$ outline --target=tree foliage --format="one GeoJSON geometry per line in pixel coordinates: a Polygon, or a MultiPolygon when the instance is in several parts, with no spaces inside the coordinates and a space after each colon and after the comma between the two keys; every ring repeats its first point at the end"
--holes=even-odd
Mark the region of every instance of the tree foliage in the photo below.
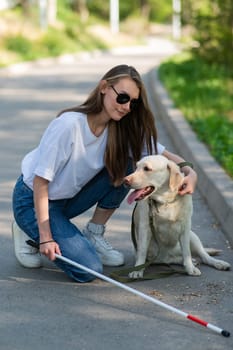
{"type": "Polygon", "coordinates": [[[233,0],[198,0],[194,1],[190,0],[183,0],[183,21],[190,24],[194,27],[194,39],[198,42],[198,46],[193,49],[194,52],[208,62],[213,63],[218,63],[223,64],[232,70],[233,54],[233,0]]]}
{"type": "MultiPolygon", "coordinates": [[[[192,51],[206,61],[212,63],[220,63],[232,69],[233,55],[233,0],[182,0],[182,20],[184,25],[188,24],[194,30],[194,40],[198,43],[192,51]]],[[[119,0],[120,20],[121,22],[129,18],[142,18],[146,21],[167,23],[171,23],[172,19],[172,6],[173,0],[135,0],[127,1],[119,0]]],[[[109,21],[110,0],[102,1],[103,0],[52,0],[57,1],[58,6],[66,7],[79,14],[81,21],[86,21],[90,16],[105,21],[109,21]]],[[[22,6],[24,13],[28,15],[30,11],[30,5],[40,0],[18,0],[18,4],[22,6]]]]}
{"type": "MultiPolygon", "coordinates": [[[[120,19],[123,20],[127,19],[128,17],[137,16],[142,16],[149,21],[153,21],[166,22],[171,19],[172,13],[172,0],[160,1],[162,0],[135,0],[127,1],[119,0],[120,19]]],[[[90,13],[94,13],[98,16],[104,19],[108,20],[109,14],[110,0],[106,1],[98,0],[85,0],[90,13]]],[[[79,0],[70,0],[73,1],[81,1],[79,0]]]]}

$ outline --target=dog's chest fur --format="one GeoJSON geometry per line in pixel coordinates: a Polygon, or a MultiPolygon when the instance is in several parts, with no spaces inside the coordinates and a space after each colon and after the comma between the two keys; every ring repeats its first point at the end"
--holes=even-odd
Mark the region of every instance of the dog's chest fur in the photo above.
{"type": "Polygon", "coordinates": [[[152,232],[152,235],[158,245],[175,246],[179,238],[187,229],[187,225],[191,225],[192,205],[192,200],[191,196],[186,195],[178,200],[174,199],[174,201],[161,203],[153,199],[148,199],[149,216],[150,224],[150,228],[152,232]],[[187,220],[183,220],[185,215],[186,219],[187,220]]]}

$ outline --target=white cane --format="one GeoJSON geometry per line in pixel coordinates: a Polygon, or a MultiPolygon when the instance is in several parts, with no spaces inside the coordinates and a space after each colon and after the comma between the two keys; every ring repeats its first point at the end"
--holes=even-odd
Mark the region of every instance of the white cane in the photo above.
{"type": "MultiPolygon", "coordinates": [[[[220,328],[195,316],[191,315],[170,305],[160,301],[145,294],[135,289],[121,283],[115,280],[93,270],[61,255],[55,254],[56,258],[73,266],[83,270],[97,277],[98,278],[110,283],[127,291],[140,297],[157,305],[186,318],[212,330],[213,331],[225,337],[230,337],[230,332],[226,330],[220,328]]],[[[38,244],[30,239],[27,244],[38,248],[38,244]]]]}

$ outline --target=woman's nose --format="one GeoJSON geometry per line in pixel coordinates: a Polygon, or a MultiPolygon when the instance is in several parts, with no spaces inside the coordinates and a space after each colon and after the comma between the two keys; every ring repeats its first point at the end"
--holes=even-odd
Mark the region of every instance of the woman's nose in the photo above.
{"type": "Polygon", "coordinates": [[[128,112],[131,110],[130,105],[130,101],[124,104],[124,110],[128,112]]]}

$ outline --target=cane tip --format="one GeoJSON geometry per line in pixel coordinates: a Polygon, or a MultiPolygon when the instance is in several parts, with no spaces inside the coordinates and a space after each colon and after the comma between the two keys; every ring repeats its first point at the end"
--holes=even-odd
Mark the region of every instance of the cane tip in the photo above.
{"type": "Polygon", "coordinates": [[[225,337],[230,337],[230,332],[226,330],[222,330],[221,334],[225,337]]]}

